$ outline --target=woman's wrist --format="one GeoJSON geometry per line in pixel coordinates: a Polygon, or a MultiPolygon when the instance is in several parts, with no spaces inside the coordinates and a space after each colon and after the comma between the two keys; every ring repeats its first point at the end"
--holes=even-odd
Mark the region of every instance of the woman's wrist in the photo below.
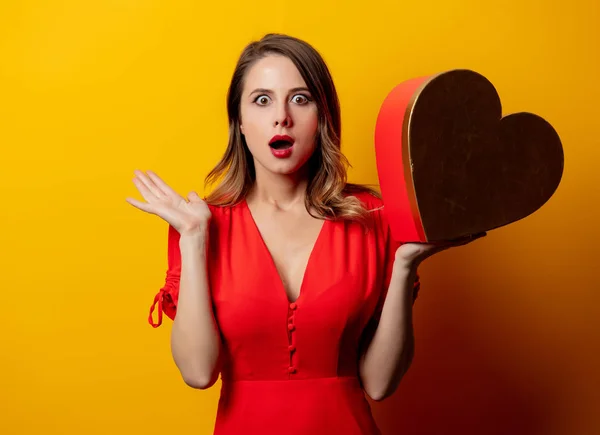
{"type": "Polygon", "coordinates": [[[208,237],[208,228],[200,228],[196,230],[180,234],[179,245],[181,249],[194,248],[201,248],[205,247],[208,237]]]}
{"type": "Polygon", "coordinates": [[[415,260],[411,260],[407,259],[401,255],[397,252],[395,256],[394,264],[394,268],[398,268],[399,272],[407,275],[416,274],[419,265],[419,261],[415,260]]]}

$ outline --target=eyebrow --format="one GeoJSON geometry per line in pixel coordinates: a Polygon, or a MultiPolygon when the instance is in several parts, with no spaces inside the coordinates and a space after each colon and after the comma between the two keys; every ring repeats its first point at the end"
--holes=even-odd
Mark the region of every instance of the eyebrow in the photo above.
{"type": "MultiPolygon", "coordinates": [[[[252,95],[257,93],[272,94],[273,92],[272,90],[264,88],[258,88],[254,90],[248,95],[252,95]]],[[[290,89],[290,93],[303,91],[307,92],[311,93],[309,89],[305,87],[298,87],[290,89]]]]}

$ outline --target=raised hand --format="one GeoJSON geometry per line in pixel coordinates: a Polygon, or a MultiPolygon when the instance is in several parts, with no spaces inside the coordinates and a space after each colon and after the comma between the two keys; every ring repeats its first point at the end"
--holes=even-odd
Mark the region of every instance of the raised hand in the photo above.
{"type": "Polygon", "coordinates": [[[406,264],[415,267],[417,266],[427,258],[437,253],[448,249],[454,247],[465,245],[472,242],[477,239],[484,237],[486,232],[467,236],[454,240],[435,243],[406,243],[400,246],[396,252],[396,259],[402,261],[406,264]]]}
{"type": "Polygon", "coordinates": [[[196,192],[191,192],[184,198],[167,185],[158,175],[151,171],[143,172],[136,169],[133,181],[146,203],[129,197],[125,200],[135,207],[145,212],[159,216],[176,229],[181,235],[202,232],[206,230],[211,214],[207,204],[202,200],[196,192]]]}

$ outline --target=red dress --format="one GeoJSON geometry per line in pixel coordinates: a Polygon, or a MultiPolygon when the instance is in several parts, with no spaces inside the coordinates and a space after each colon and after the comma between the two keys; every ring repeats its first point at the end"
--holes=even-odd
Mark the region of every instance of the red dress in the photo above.
{"type": "MultiPolygon", "coordinates": [[[[260,434],[315,435],[319,434],[370,435],[379,433],[358,376],[358,362],[368,325],[377,320],[382,308],[393,264],[393,254],[398,244],[391,240],[381,201],[368,193],[355,195],[372,211],[369,231],[359,224],[340,221],[325,221],[309,258],[298,299],[290,302],[271,256],[261,236],[245,201],[231,207],[210,207],[213,214],[208,252],[209,283],[216,317],[223,339],[224,362],[221,373],[222,384],[214,433],[219,435],[260,434]]],[[[163,312],[171,319],[175,317],[179,290],[180,256],[177,231],[170,226],[168,244],[169,265],[165,284],[156,296],[150,312],[149,322],[155,327],[161,325],[163,312]],[[158,320],[155,324],[151,315],[158,304],[158,320]]],[[[415,283],[415,298],[419,282],[415,283]]]]}

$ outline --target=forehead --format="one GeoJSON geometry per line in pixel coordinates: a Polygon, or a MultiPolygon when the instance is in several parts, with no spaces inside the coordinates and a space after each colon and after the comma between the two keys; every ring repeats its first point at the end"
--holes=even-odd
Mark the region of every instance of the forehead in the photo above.
{"type": "Polygon", "coordinates": [[[256,88],[263,88],[270,89],[274,91],[285,91],[292,88],[307,86],[297,68],[289,58],[278,55],[269,55],[254,63],[249,69],[246,74],[245,81],[244,92],[251,92],[256,88]]]}

